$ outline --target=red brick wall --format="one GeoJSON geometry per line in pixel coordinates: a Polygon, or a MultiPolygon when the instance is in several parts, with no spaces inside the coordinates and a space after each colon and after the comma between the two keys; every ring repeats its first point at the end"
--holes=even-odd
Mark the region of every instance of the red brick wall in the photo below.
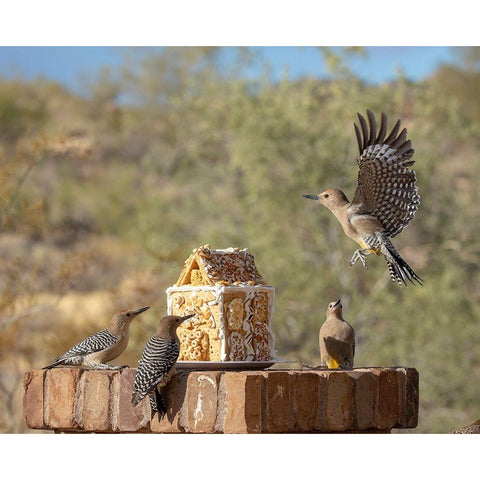
{"type": "Polygon", "coordinates": [[[397,367],[393,368],[360,368],[349,371],[307,370],[222,371],[180,371],[162,391],[167,403],[167,414],[160,422],[157,417],[150,421],[150,407],[147,398],[133,408],[130,399],[136,369],[127,368],[121,371],[103,371],[74,368],[60,368],[27,372],[25,378],[24,417],[28,427],[34,429],[51,429],[59,431],[193,433],[254,433],[388,431],[392,428],[415,428],[418,418],[418,372],[411,368],[397,367]]]}

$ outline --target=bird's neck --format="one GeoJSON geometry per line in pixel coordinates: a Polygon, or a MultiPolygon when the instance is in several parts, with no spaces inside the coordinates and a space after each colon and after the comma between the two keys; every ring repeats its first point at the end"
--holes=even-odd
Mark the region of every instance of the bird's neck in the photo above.
{"type": "Polygon", "coordinates": [[[343,317],[342,317],[341,313],[339,313],[333,312],[335,313],[330,313],[329,318],[329,319],[334,320],[340,321],[344,321],[343,317]]]}
{"type": "Polygon", "coordinates": [[[347,209],[350,204],[350,203],[345,195],[343,195],[343,198],[339,199],[334,205],[330,205],[329,208],[336,216],[338,211],[339,214],[343,214],[347,209]]]}
{"type": "Polygon", "coordinates": [[[156,336],[160,338],[167,338],[174,342],[178,344],[180,344],[180,343],[176,329],[176,327],[166,326],[161,325],[157,329],[155,336],[156,336]]]}
{"type": "Polygon", "coordinates": [[[348,219],[348,212],[347,210],[350,204],[346,198],[341,200],[334,205],[329,206],[330,211],[334,214],[338,221],[345,227],[344,223],[349,220],[348,219]]]}
{"type": "Polygon", "coordinates": [[[129,331],[130,322],[126,323],[123,323],[111,322],[109,326],[108,325],[108,330],[114,335],[116,336],[121,335],[128,335],[129,331]]]}

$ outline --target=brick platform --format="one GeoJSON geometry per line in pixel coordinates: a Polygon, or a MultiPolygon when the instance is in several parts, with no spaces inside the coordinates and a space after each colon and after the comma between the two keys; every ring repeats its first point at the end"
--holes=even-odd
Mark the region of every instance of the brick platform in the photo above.
{"type": "Polygon", "coordinates": [[[147,398],[133,408],[130,401],[136,369],[127,368],[121,371],[106,371],[75,368],[59,368],[26,372],[24,380],[24,417],[28,428],[78,432],[232,433],[377,432],[389,432],[393,428],[415,428],[418,420],[418,373],[414,368],[397,367],[393,368],[360,368],[349,371],[307,370],[219,371],[179,371],[170,384],[162,390],[168,406],[167,415],[159,422],[157,416],[150,422],[150,407],[147,398]]]}

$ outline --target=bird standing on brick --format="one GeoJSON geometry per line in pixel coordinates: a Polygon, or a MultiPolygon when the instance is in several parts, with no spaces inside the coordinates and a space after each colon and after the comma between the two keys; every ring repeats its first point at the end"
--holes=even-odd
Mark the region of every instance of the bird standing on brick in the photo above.
{"type": "Polygon", "coordinates": [[[322,325],[319,332],[319,343],[321,360],[321,364],[326,366],[330,369],[352,369],[354,364],[355,344],[355,333],[353,328],[348,322],[343,319],[341,299],[336,302],[333,302],[328,305],[327,311],[326,320],[322,325]]]}
{"type": "Polygon", "coordinates": [[[60,365],[72,365],[77,366],[81,365],[98,369],[120,369],[120,366],[112,366],[105,363],[117,358],[126,349],[129,339],[129,327],[132,320],[143,312],[149,309],[149,306],[134,310],[123,310],[114,315],[107,328],[95,333],[73,347],[64,354],[59,357],[51,364],[42,369],[48,369],[60,365]]]}
{"type": "Polygon", "coordinates": [[[364,118],[359,113],[360,128],[354,124],[360,154],[358,161],[359,170],[357,187],[352,201],[350,203],[345,194],[337,189],[329,189],[317,195],[303,195],[303,197],[316,200],[330,210],[339,221],[346,235],[358,243],[362,248],[355,251],[350,262],[351,267],[359,258],[367,269],[365,257],[370,254],[383,255],[387,263],[391,279],[401,285],[407,285],[407,281],[420,284],[424,283],[400,255],[390,240],[402,231],[414,217],[420,203],[415,173],[410,167],[415,163],[412,159],[414,151],[411,147],[411,141],[406,139],[407,132],[405,128],[398,134],[400,127],[399,119],[386,139],[388,117],[382,112],[379,132],[377,136],[377,126],[374,115],[367,110],[370,130],[364,118]]]}
{"type": "Polygon", "coordinates": [[[135,406],[148,394],[151,407],[152,419],[157,411],[160,418],[164,416],[166,412],[166,404],[164,399],[159,392],[157,387],[161,387],[167,384],[175,372],[174,366],[178,358],[180,349],[180,342],[177,333],[177,327],[186,320],[194,316],[196,314],[191,314],[183,317],[170,315],[162,318],[159,323],[155,335],[148,340],[145,346],[139,361],[132,394],[132,404],[135,406]]]}

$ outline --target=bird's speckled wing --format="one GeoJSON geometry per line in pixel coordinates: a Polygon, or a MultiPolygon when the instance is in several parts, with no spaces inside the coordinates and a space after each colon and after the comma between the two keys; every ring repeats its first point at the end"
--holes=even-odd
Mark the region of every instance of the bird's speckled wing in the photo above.
{"type": "Polygon", "coordinates": [[[108,329],[104,329],[88,337],[84,340],[73,347],[64,354],[60,358],[64,359],[79,356],[84,356],[107,348],[114,345],[117,341],[118,337],[112,334],[108,329]]]}
{"type": "Polygon", "coordinates": [[[420,202],[416,181],[415,172],[409,168],[415,163],[412,159],[414,151],[411,147],[411,142],[406,140],[407,133],[405,128],[399,134],[400,124],[399,119],[387,138],[387,116],[382,112],[380,128],[377,136],[377,127],[374,115],[367,109],[369,127],[363,117],[359,113],[360,128],[355,124],[355,129],[360,155],[358,160],[359,171],[358,176],[358,185],[351,203],[350,210],[358,214],[367,214],[375,216],[382,224],[386,232],[393,237],[402,231],[414,217],[420,202]]]}

